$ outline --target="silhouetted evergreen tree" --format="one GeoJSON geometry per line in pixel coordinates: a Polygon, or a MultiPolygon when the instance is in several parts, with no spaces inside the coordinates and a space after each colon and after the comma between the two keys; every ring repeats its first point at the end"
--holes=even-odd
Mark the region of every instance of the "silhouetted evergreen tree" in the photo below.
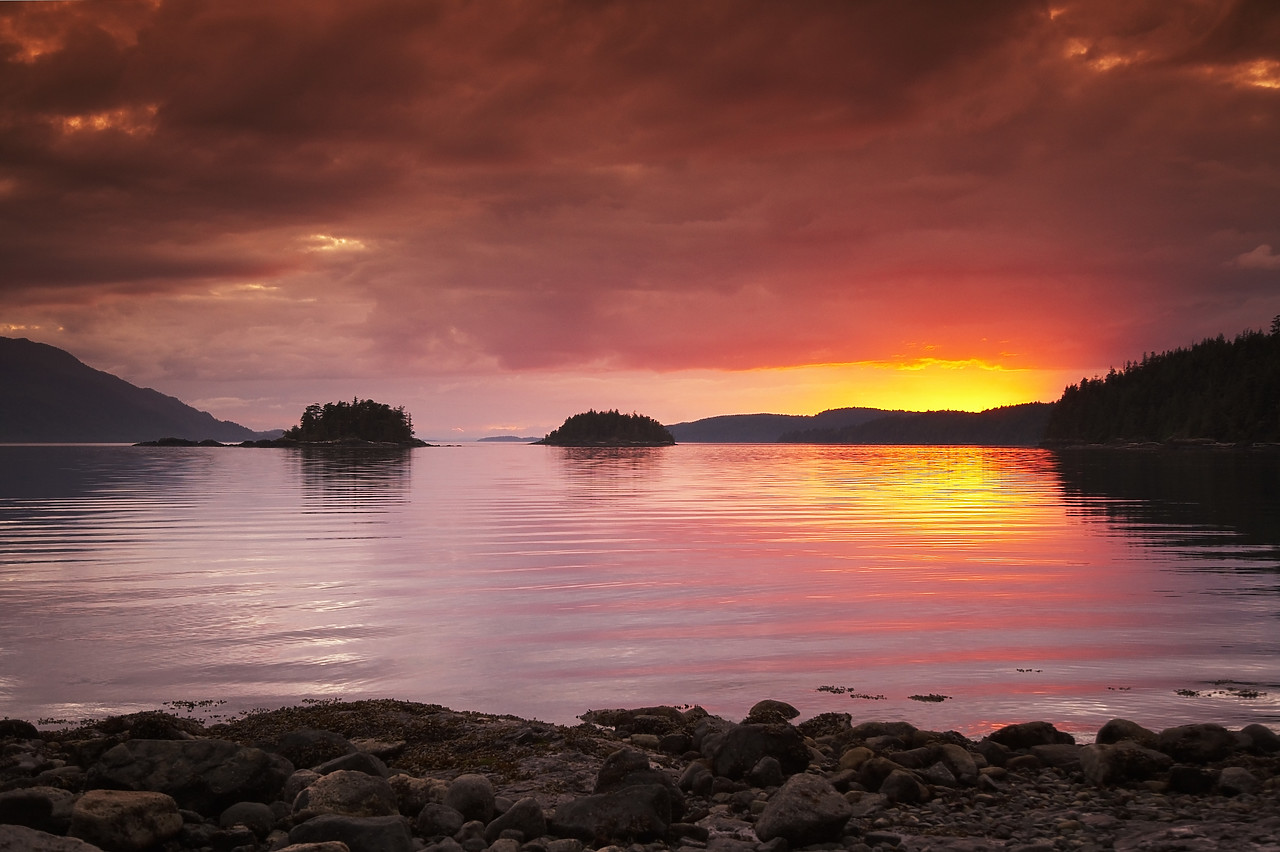
{"type": "Polygon", "coordinates": [[[1248,330],[1231,341],[1220,335],[1188,348],[1143,357],[1140,363],[1127,365],[1123,371],[1111,370],[1105,378],[1082,379],[1080,383],[1066,388],[1050,419],[1046,437],[1052,441],[1099,443],[1110,441],[1165,441],[1183,439],[1209,439],[1222,442],[1280,442],[1280,315],[1272,322],[1270,334],[1248,330]]]}
{"type": "Polygon", "coordinates": [[[353,399],[351,403],[343,402],[310,405],[303,412],[299,425],[287,431],[284,437],[306,442],[357,440],[376,442],[404,442],[413,440],[412,419],[403,406],[395,408],[370,400],[353,399]]]}
{"type": "Polygon", "coordinates": [[[618,410],[602,411],[591,410],[569,417],[561,426],[536,443],[565,446],[620,445],[667,445],[676,443],[673,436],[662,424],[652,418],[634,413],[622,415],[618,410]]]}

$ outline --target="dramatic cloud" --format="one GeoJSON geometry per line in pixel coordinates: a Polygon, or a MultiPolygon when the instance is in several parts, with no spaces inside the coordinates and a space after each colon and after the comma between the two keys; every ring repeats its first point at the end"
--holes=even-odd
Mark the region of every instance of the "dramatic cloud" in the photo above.
{"type": "Polygon", "coordinates": [[[1280,309],[1280,159],[1280,9],[1265,0],[1185,0],[907,4],[895,2],[706,2],[691,4],[365,0],[94,0],[0,5],[0,331],[61,345],[96,366],[189,398],[216,400],[216,414],[263,426],[287,424],[299,403],[381,387],[431,407],[414,421],[439,433],[452,423],[482,433],[490,423],[546,425],[553,406],[650,404],[667,421],[734,411],[861,404],[973,407],[1056,396],[1063,384],[1148,352],[1267,324],[1280,309]]]}

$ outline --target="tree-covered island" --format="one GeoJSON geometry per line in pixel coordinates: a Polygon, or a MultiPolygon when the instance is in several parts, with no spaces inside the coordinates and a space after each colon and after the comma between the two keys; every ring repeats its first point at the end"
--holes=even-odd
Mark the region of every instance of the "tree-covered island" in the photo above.
{"type": "Polygon", "coordinates": [[[650,417],[634,413],[622,414],[618,410],[602,411],[589,410],[569,417],[563,424],[535,443],[545,445],[575,447],[649,447],[675,445],[675,438],[662,424],[650,417]]]}
{"type": "Polygon", "coordinates": [[[357,398],[349,402],[334,402],[323,404],[312,404],[305,409],[298,425],[286,431],[279,442],[287,443],[359,445],[364,444],[410,446],[426,446],[425,442],[414,438],[411,415],[401,406],[394,408],[386,404],[357,398]]]}

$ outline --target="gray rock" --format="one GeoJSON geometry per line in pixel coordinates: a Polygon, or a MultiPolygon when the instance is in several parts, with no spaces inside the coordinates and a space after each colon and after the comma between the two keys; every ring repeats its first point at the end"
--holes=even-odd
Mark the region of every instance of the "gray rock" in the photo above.
{"type": "Polygon", "coordinates": [[[107,750],[88,773],[87,783],[90,787],[166,793],[181,806],[208,816],[217,816],[224,808],[241,801],[271,802],[276,799],[294,767],[279,755],[217,739],[189,740],[130,740],[107,750]]]}
{"type": "Polygon", "coordinates": [[[714,775],[708,766],[700,761],[694,761],[689,764],[681,775],[678,784],[681,789],[698,796],[710,796],[714,782],[714,775]]]}
{"type": "Polygon", "coordinates": [[[39,739],[39,732],[36,726],[24,720],[4,718],[0,720],[0,740],[8,739],[31,740],[39,739]]]}
{"type": "Polygon", "coordinates": [[[552,832],[559,835],[575,837],[598,847],[612,840],[646,841],[659,839],[665,834],[672,821],[670,810],[670,797],[662,785],[631,786],[611,793],[596,794],[572,800],[558,807],[551,821],[552,832]]]}
{"type": "Polygon", "coordinates": [[[458,833],[466,821],[462,814],[452,807],[439,803],[428,803],[421,810],[417,817],[416,825],[419,833],[425,837],[452,837],[458,833]]]}
{"type": "Polygon", "coordinates": [[[676,822],[683,817],[685,810],[684,796],[676,782],[664,771],[651,766],[647,755],[630,749],[623,749],[608,755],[598,773],[593,792],[598,794],[618,791],[629,787],[655,784],[663,787],[669,796],[671,819],[676,822]]]}
{"type": "Polygon", "coordinates": [[[69,834],[112,852],[142,852],[177,836],[183,825],[183,819],[173,798],[162,793],[152,792],[105,790],[92,790],[80,797],[74,804],[69,834]]]}
{"type": "Polygon", "coordinates": [[[1100,728],[1095,741],[1097,744],[1108,745],[1128,740],[1133,741],[1144,747],[1151,749],[1156,748],[1158,741],[1158,734],[1135,722],[1121,718],[1117,718],[1109,721],[1100,728]]]}
{"type": "Polygon", "coordinates": [[[1172,758],[1161,752],[1143,746],[1134,740],[1125,739],[1113,744],[1092,744],[1081,747],[1079,755],[1081,771],[1088,782],[1100,787],[1149,780],[1169,769],[1173,762],[1172,758]]]}
{"type": "Polygon", "coordinates": [[[1071,744],[1048,744],[1032,746],[1029,751],[1045,766],[1070,770],[1080,768],[1080,759],[1079,746],[1071,744]]]}
{"type": "Polygon", "coordinates": [[[1220,725],[1208,723],[1199,723],[1165,729],[1158,734],[1157,748],[1177,761],[1187,763],[1204,764],[1224,759],[1234,750],[1236,743],[1234,736],[1225,728],[1220,725]]]}
{"type": "Polygon", "coordinates": [[[406,817],[415,818],[429,802],[441,800],[447,785],[434,779],[418,778],[405,774],[393,774],[387,780],[396,795],[400,813],[406,817]]]}
{"type": "Polygon", "coordinates": [[[390,785],[385,779],[354,770],[339,770],[323,776],[301,792],[293,805],[296,818],[306,819],[323,814],[334,814],[355,817],[373,817],[400,814],[396,796],[390,785]]]}
{"type": "Polygon", "coordinates": [[[278,849],[277,852],[350,852],[350,848],[346,844],[339,841],[327,841],[316,843],[305,843],[291,844],[278,849]]]}
{"type": "Polygon", "coordinates": [[[306,728],[296,730],[283,735],[278,742],[267,748],[287,758],[296,768],[312,768],[332,759],[354,752],[356,748],[346,738],[335,732],[317,729],[306,728]]]}
{"type": "Polygon", "coordinates": [[[310,769],[299,769],[290,775],[283,786],[279,798],[288,803],[293,803],[301,792],[310,786],[322,777],[318,772],[310,769]]]}
{"type": "Polygon", "coordinates": [[[918,780],[915,775],[906,770],[899,769],[892,772],[886,777],[880,786],[878,792],[886,797],[890,802],[911,804],[927,801],[930,797],[930,792],[927,787],[918,780]]]}
{"type": "Polygon", "coordinates": [[[960,784],[968,786],[976,785],[979,772],[979,768],[975,759],[965,748],[953,743],[944,743],[937,747],[937,757],[951,772],[960,784]]]}
{"type": "Polygon", "coordinates": [[[36,786],[0,793],[0,824],[17,824],[56,834],[65,834],[69,827],[75,795],[69,791],[54,787],[36,786]]]}
{"type": "Polygon", "coordinates": [[[478,820],[484,823],[490,822],[495,816],[495,797],[491,782],[484,776],[477,774],[463,774],[454,779],[449,785],[442,802],[463,814],[465,820],[478,820]]]}
{"type": "Polygon", "coordinates": [[[714,774],[735,779],[743,778],[764,756],[772,756],[778,761],[785,776],[805,770],[810,762],[810,756],[801,734],[793,727],[784,723],[774,724],[743,724],[732,727],[717,737],[704,741],[703,753],[710,761],[714,774]]]}
{"type": "Polygon", "coordinates": [[[390,774],[388,767],[381,759],[371,753],[355,751],[326,761],[315,767],[315,771],[323,775],[341,770],[356,771],[386,779],[390,774]]]}
{"type": "Polygon", "coordinates": [[[104,852],[100,847],[77,838],[53,835],[27,826],[0,824],[0,852],[104,852]]]}
{"type": "Polygon", "coordinates": [[[775,717],[781,720],[791,720],[796,718],[801,714],[798,709],[786,702],[772,699],[764,699],[753,705],[748,714],[748,718],[755,717],[775,717]]]}
{"type": "Polygon", "coordinates": [[[339,841],[346,844],[351,852],[414,852],[415,848],[407,820],[399,815],[375,817],[352,817],[330,814],[325,814],[295,826],[289,833],[289,842],[295,844],[339,841]]]}
{"type": "Polygon", "coordinates": [[[1240,732],[1247,742],[1246,748],[1256,753],[1271,754],[1280,751],[1280,736],[1269,728],[1260,724],[1255,723],[1245,727],[1240,732]]]}
{"type": "Polygon", "coordinates": [[[270,806],[262,803],[250,802],[242,802],[231,806],[222,812],[219,818],[219,825],[224,828],[228,828],[238,825],[242,825],[250,829],[258,839],[265,838],[275,826],[277,816],[270,806]]]}
{"type": "Polygon", "coordinates": [[[784,782],[785,778],[781,765],[776,758],[770,755],[766,755],[760,759],[747,775],[747,781],[755,787],[764,788],[781,786],[784,782]]]}
{"type": "Polygon", "coordinates": [[[818,775],[798,774],[792,776],[768,801],[756,822],[755,828],[758,837],[765,842],[782,837],[791,845],[802,846],[839,840],[844,826],[852,815],[852,805],[824,778],[818,775]]]}
{"type": "Polygon", "coordinates": [[[485,829],[485,839],[491,844],[501,837],[504,831],[519,831],[525,839],[534,839],[547,833],[547,822],[541,805],[537,799],[532,797],[526,797],[517,801],[507,810],[492,821],[485,829]]]}
{"type": "Polygon", "coordinates": [[[1216,774],[1201,766],[1186,764],[1176,764],[1169,768],[1169,785],[1171,790],[1178,793],[1197,794],[1207,793],[1212,789],[1216,781],[1216,774]]]}
{"type": "Polygon", "coordinates": [[[911,741],[918,730],[914,725],[906,722],[864,722],[851,728],[851,736],[856,741],[864,741],[880,737],[892,737],[898,739],[904,744],[911,741]]]}
{"type": "Polygon", "coordinates": [[[547,843],[547,852],[583,852],[584,848],[584,844],[576,838],[558,838],[547,843]]]}
{"type": "Polygon", "coordinates": [[[1035,745],[1074,744],[1074,738],[1069,734],[1059,731],[1051,723],[1040,721],[1035,721],[1006,726],[989,735],[988,739],[1015,751],[1029,749],[1035,745]]]}
{"type": "Polygon", "coordinates": [[[1224,768],[1219,776],[1217,784],[1219,791],[1226,795],[1231,796],[1245,794],[1250,795],[1257,794],[1262,788],[1262,782],[1248,770],[1243,767],[1234,766],[1224,768]]]}

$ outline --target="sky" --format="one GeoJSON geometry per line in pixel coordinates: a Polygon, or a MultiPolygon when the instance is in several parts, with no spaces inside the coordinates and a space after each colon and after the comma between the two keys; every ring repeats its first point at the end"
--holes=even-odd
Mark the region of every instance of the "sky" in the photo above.
{"type": "Polygon", "coordinates": [[[547,0],[91,0],[87,2],[0,2],[0,334],[59,345],[90,365],[258,430],[294,425],[306,404],[361,397],[408,408],[421,438],[542,435],[579,410],[618,408],[672,423],[734,412],[813,413],[842,406],[971,410],[1058,397],[1065,385],[1206,337],[1267,328],[1280,308],[1280,8],[1273,0],[975,0],[968,2],[705,0],[694,2],[547,0]]]}

